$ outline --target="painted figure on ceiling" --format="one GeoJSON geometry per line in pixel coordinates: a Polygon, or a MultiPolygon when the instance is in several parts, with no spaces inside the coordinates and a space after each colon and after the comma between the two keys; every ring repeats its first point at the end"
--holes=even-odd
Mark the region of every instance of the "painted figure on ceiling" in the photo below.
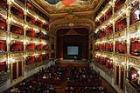
{"type": "Polygon", "coordinates": [[[55,5],[60,7],[61,6],[65,6],[66,7],[74,5],[81,5],[81,4],[86,2],[90,0],[45,0],[50,4],[55,5]]]}

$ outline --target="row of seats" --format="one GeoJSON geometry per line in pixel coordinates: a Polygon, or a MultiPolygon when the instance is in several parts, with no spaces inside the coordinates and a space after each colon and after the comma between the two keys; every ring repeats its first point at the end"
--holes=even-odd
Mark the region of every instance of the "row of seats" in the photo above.
{"type": "Polygon", "coordinates": [[[68,67],[63,67],[60,65],[55,65],[48,68],[40,70],[40,71],[27,79],[24,80],[17,85],[10,89],[6,92],[3,93],[57,93],[57,87],[64,83],[66,83],[66,84],[63,88],[65,91],[65,93],[89,93],[93,92],[94,93],[101,93],[99,89],[100,86],[101,88],[101,81],[99,75],[88,67],[72,67],[74,66],[68,67]]]}
{"type": "Polygon", "coordinates": [[[70,86],[65,88],[65,93],[104,93],[103,90],[103,88],[101,87],[76,87],[70,86]]]}

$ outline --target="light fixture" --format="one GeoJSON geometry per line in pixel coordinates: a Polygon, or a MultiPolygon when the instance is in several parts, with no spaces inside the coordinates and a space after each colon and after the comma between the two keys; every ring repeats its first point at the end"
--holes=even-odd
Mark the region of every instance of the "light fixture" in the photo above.
{"type": "Polygon", "coordinates": [[[42,78],[45,79],[47,78],[45,74],[44,74],[42,78]]]}
{"type": "Polygon", "coordinates": [[[132,79],[132,80],[136,78],[138,76],[136,75],[138,74],[134,73],[131,75],[132,79]]]}
{"type": "Polygon", "coordinates": [[[74,25],[74,23],[69,23],[68,26],[73,27],[74,25]]]}
{"type": "Polygon", "coordinates": [[[137,9],[135,12],[136,15],[138,20],[140,20],[140,9],[137,9]]]}
{"type": "Polygon", "coordinates": [[[137,73],[140,75],[140,69],[137,73]]]}

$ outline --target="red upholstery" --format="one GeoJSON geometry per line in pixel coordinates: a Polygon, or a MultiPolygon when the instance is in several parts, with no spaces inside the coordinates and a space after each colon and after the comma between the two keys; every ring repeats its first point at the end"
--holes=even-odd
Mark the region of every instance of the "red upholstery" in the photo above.
{"type": "Polygon", "coordinates": [[[41,31],[37,33],[36,32],[36,37],[40,39],[44,38],[43,37],[43,33],[41,31]]]}
{"type": "Polygon", "coordinates": [[[120,41],[122,42],[116,41],[115,46],[115,51],[119,53],[124,53],[122,54],[127,53],[127,45],[125,41],[123,42],[124,41],[120,41]]]}
{"type": "Polygon", "coordinates": [[[35,63],[35,56],[28,56],[26,59],[26,63],[27,65],[35,63]]]}
{"type": "Polygon", "coordinates": [[[11,13],[14,14],[14,15],[19,17],[20,18],[24,19],[24,13],[22,9],[12,6],[11,9],[11,13]]]}
{"type": "Polygon", "coordinates": [[[6,41],[4,40],[0,40],[0,51],[6,51],[7,50],[6,41]]]}
{"type": "Polygon", "coordinates": [[[26,48],[26,49],[30,51],[34,51],[35,47],[35,44],[33,43],[31,43],[27,45],[26,48]]]}
{"type": "Polygon", "coordinates": [[[16,41],[10,45],[10,50],[13,51],[23,51],[23,42],[16,41]]]}
{"type": "Polygon", "coordinates": [[[7,30],[7,25],[6,20],[1,17],[0,18],[0,30],[7,30]]]}
{"type": "Polygon", "coordinates": [[[44,24],[42,27],[46,30],[48,30],[49,26],[48,24],[44,24]]]}
{"type": "Polygon", "coordinates": [[[102,38],[106,36],[106,33],[104,31],[100,31],[99,33],[98,31],[99,37],[100,38],[102,38]]]}
{"type": "Polygon", "coordinates": [[[23,27],[19,27],[14,25],[11,25],[11,32],[12,32],[16,34],[23,35],[24,33],[23,27]]]}
{"type": "Polygon", "coordinates": [[[45,50],[49,50],[47,49],[49,48],[47,44],[43,46],[44,51],[45,50]]]}
{"type": "Polygon", "coordinates": [[[37,62],[42,62],[42,55],[40,55],[36,57],[36,62],[39,63],[37,62]]]}
{"type": "Polygon", "coordinates": [[[26,21],[32,24],[36,23],[35,22],[35,18],[32,16],[28,15],[26,18],[26,21]]]}
{"type": "Polygon", "coordinates": [[[94,62],[95,62],[107,68],[108,69],[113,69],[113,60],[107,57],[97,56],[95,57],[94,58],[94,62]]]}
{"type": "Polygon", "coordinates": [[[113,51],[113,43],[106,43],[105,46],[106,49],[104,50],[111,52],[113,51]]]}
{"type": "Polygon", "coordinates": [[[115,26],[115,30],[116,32],[119,31],[124,30],[122,29],[126,28],[127,25],[126,18],[122,19],[120,19],[116,22],[115,26]]]}
{"type": "Polygon", "coordinates": [[[35,24],[40,27],[42,27],[43,23],[39,20],[38,20],[34,22],[36,23],[35,24]]]}
{"type": "Polygon", "coordinates": [[[43,49],[43,45],[41,44],[40,44],[36,46],[37,51],[38,50],[42,50],[43,49]]]}
{"type": "Polygon", "coordinates": [[[113,32],[113,26],[110,26],[106,28],[105,31],[106,35],[111,35],[113,32]]]}
{"type": "Polygon", "coordinates": [[[105,14],[104,18],[106,19],[104,20],[108,20],[112,15],[112,8],[110,8],[105,14]]]}
{"type": "Polygon", "coordinates": [[[33,30],[27,30],[26,35],[33,38],[35,37],[35,31],[33,30]]]}
{"type": "Polygon", "coordinates": [[[115,5],[115,11],[119,10],[123,4],[124,4],[126,0],[116,0],[115,5]]]}
{"type": "Polygon", "coordinates": [[[140,43],[139,39],[131,39],[130,46],[130,53],[135,56],[139,56],[140,54],[140,43]]]}
{"type": "Polygon", "coordinates": [[[26,4],[29,9],[33,9],[33,5],[28,1],[27,0],[26,4]]]}

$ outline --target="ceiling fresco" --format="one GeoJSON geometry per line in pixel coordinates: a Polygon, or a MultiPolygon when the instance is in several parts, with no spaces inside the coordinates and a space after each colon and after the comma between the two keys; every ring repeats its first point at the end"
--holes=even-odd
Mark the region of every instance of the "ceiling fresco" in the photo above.
{"type": "Polygon", "coordinates": [[[100,3],[98,2],[102,0],[32,0],[34,1],[40,6],[44,9],[49,13],[60,13],[70,11],[74,11],[78,12],[79,10],[79,12],[82,11],[87,11],[95,8],[95,7],[100,3]]]}
{"type": "Polygon", "coordinates": [[[79,6],[84,4],[85,3],[86,3],[90,0],[44,0],[50,4],[57,6],[60,6],[58,8],[68,7],[72,6],[79,5],[79,6]]]}

